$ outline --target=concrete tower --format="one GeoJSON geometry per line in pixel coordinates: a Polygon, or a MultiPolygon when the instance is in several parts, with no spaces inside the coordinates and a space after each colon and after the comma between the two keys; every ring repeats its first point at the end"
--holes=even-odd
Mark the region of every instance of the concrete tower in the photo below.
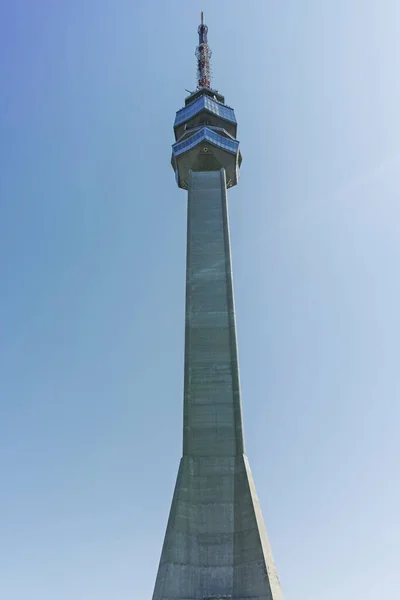
{"type": "Polygon", "coordinates": [[[185,99],[185,107],[177,112],[174,127],[176,141],[173,145],[172,162],[178,186],[188,190],[185,354],[184,385],[183,455],[181,460],[153,596],[153,600],[284,600],[270,548],[252,476],[244,448],[232,276],[227,200],[227,189],[237,184],[241,160],[234,110],[225,104],[224,97],[210,86],[210,52],[202,13],[197,52],[198,66],[198,88],[185,99]]]}

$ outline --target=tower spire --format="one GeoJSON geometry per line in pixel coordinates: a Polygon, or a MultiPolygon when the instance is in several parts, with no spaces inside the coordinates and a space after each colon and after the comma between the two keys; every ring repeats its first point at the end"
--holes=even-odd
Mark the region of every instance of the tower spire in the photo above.
{"type": "Polygon", "coordinates": [[[201,23],[198,28],[199,40],[199,44],[196,49],[197,67],[197,72],[198,88],[206,88],[210,89],[211,85],[211,74],[210,61],[212,53],[208,43],[208,27],[204,23],[204,14],[202,10],[201,15],[201,23]]]}

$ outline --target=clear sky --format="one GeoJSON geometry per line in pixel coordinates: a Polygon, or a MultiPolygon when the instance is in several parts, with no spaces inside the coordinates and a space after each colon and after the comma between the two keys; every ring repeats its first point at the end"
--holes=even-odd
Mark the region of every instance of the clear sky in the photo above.
{"type": "Polygon", "coordinates": [[[3,0],[0,10],[0,600],[124,600],[151,598],[181,450],[183,363],[186,196],[176,185],[170,163],[173,118],[195,81],[195,50],[200,9],[204,9],[213,51],[214,84],[236,110],[244,160],[240,185],[230,193],[232,244],[246,444],[286,600],[398,600],[400,584],[400,371],[399,367],[400,245],[400,3],[396,0],[205,0],[200,1],[79,0],[3,0]]]}

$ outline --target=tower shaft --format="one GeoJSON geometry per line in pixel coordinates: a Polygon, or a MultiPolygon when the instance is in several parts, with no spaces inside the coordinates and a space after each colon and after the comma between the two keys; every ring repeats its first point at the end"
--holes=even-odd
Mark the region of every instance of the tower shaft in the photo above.
{"type": "Polygon", "coordinates": [[[243,453],[243,440],[236,335],[229,234],[225,170],[189,173],[187,240],[186,301],[184,410],[183,454],[191,456],[228,457],[243,453]]]}
{"type": "Polygon", "coordinates": [[[196,600],[229,598],[236,600],[282,600],[282,595],[248,461],[244,453],[230,249],[225,170],[189,173],[188,198],[185,369],[184,414],[184,446],[154,593],[153,600],[196,600]]]}

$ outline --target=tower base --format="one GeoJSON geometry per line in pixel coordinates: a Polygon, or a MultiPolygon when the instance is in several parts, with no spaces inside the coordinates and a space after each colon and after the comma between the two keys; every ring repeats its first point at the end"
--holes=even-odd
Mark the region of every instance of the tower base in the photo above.
{"type": "Polygon", "coordinates": [[[240,455],[235,457],[196,457],[184,456],[181,460],[154,592],[153,600],[284,600],[272,555],[247,457],[240,455]]]}

